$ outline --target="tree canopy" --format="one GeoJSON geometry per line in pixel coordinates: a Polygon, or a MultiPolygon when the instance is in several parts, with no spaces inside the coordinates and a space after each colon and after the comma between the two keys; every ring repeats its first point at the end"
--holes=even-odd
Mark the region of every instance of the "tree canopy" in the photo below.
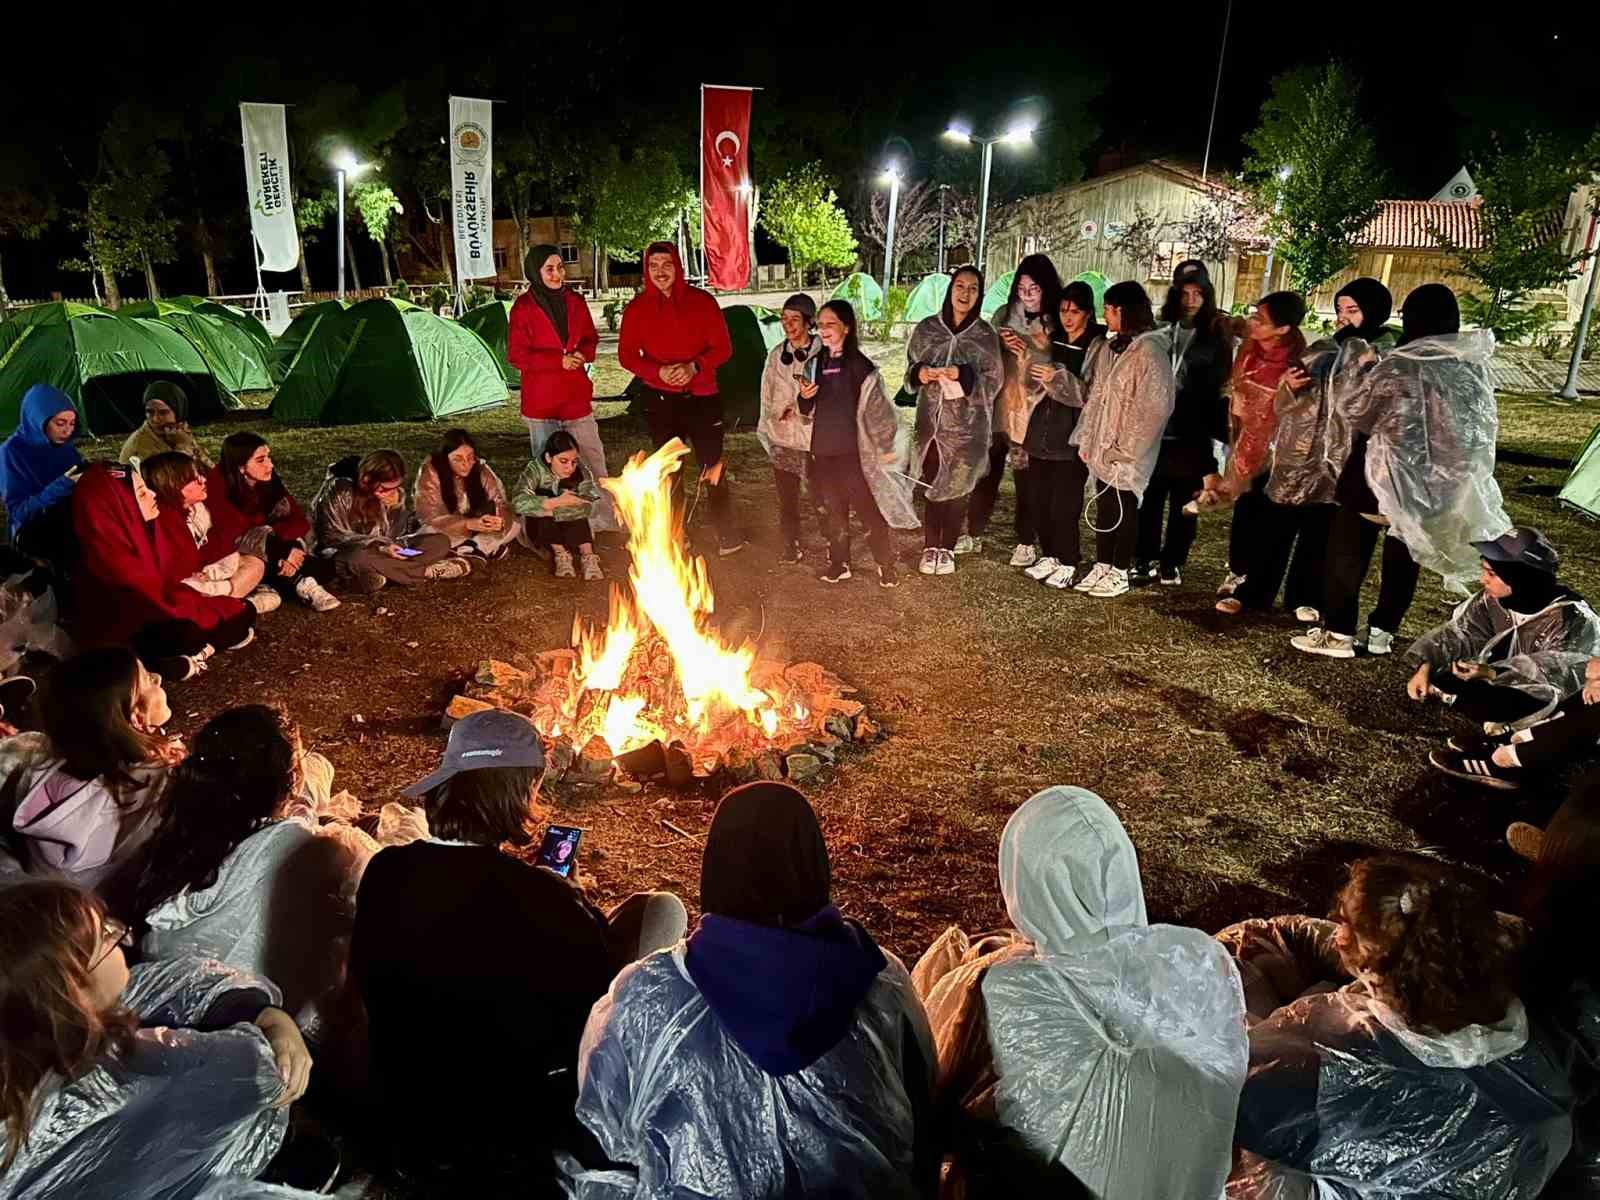
{"type": "Polygon", "coordinates": [[[849,266],[855,261],[857,241],[844,210],[838,206],[835,187],[818,162],[811,161],[792,168],[767,188],[762,199],[760,221],[774,240],[788,252],[790,262],[804,280],[805,271],[815,266],[840,268],[849,266]]]}

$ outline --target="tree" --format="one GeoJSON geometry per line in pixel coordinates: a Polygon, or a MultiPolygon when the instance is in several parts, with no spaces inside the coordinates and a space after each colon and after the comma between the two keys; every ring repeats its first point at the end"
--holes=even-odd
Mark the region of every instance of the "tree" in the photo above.
{"type": "MultiPolygon", "coordinates": [[[[57,217],[57,205],[52,191],[43,180],[37,165],[19,146],[0,147],[0,239],[11,237],[27,240],[37,240],[57,217]]],[[[9,316],[9,297],[5,286],[3,263],[0,263],[0,322],[9,316]]]]}
{"type": "Polygon", "coordinates": [[[1600,132],[1579,147],[1537,131],[1510,145],[1493,136],[1486,152],[1470,160],[1470,170],[1482,198],[1479,212],[1480,246],[1459,245],[1436,227],[1430,229],[1442,247],[1459,259],[1458,273],[1479,286],[1480,292],[1462,296],[1462,315],[1474,324],[1493,330],[1499,340],[1520,341],[1538,332],[1554,318],[1549,305],[1526,305],[1529,294],[1578,277],[1591,253],[1568,253],[1561,223],[1571,192],[1600,172],[1600,132]]]}
{"type": "Polygon", "coordinates": [[[593,154],[586,165],[577,222],[579,234],[585,243],[597,242],[607,254],[624,259],[636,259],[651,241],[670,238],[691,190],[674,156],[657,143],[636,144],[631,156],[625,160],[616,144],[609,145],[604,152],[593,154]]]}
{"type": "Polygon", "coordinates": [[[841,268],[849,266],[855,261],[857,241],[844,211],[838,206],[835,187],[816,161],[796,166],[767,187],[760,219],[774,241],[785,248],[803,286],[807,269],[814,266],[841,268]]]}
{"type": "Polygon", "coordinates": [[[1358,109],[1360,83],[1337,63],[1320,68],[1300,67],[1276,77],[1257,128],[1244,139],[1250,151],[1243,174],[1259,210],[1267,215],[1267,230],[1277,241],[1277,256],[1288,266],[1295,287],[1307,293],[1349,265],[1356,256],[1355,239],[1376,214],[1386,185],[1374,142],[1358,109]]]}
{"type": "Polygon", "coordinates": [[[177,222],[161,212],[169,166],[161,150],[150,149],[137,169],[127,169],[103,160],[99,175],[88,185],[86,207],[74,214],[73,226],[84,233],[88,258],[62,264],[70,269],[98,270],[104,282],[107,302],[115,309],[122,301],[117,276],[143,271],[149,299],[161,297],[154,267],[175,260],[177,222]]]}
{"type": "Polygon", "coordinates": [[[370,238],[377,244],[381,257],[386,287],[395,284],[387,247],[392,215],[404,213],[403,206],[393,190],[387,185],[375,182],[365,182],[354,186],[350,196],[352,204],[370,238]]]}
{"type": "MultiPolygon", "coordinates": [[[[939,188],[930,179],[901,187],[897,205],[894,246],[896,261],[902,260],[935,243],[939,225],[939,188]]],[[[889,199],[888,190],[878,186],[870,191],[865,203],[866,217],[862,227],[862,240],[882,253],[886,242],[889,199]]]]}

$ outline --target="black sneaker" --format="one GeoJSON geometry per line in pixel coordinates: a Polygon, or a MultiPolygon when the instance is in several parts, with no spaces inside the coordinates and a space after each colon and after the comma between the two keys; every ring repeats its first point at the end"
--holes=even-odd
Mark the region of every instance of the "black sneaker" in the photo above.
{"type": "Polygon", "coordinates": [[[1159,573],[1158,564],[1151,562],[1142,562],[1135,564],[1129,573],[1129,581],[1131,585],[1140,586],[1157,580],[1159,573]]]}
{"type": "Polygon", "coordinates": [[[879,564],[878,569],[878,579],[880,587],[887,589],[898,587],[898,573],[893,564],[879,564]]]}
{"type": "Polygon", "coordinates": [[[1447,739],[1446,745],[1449,750],[1468,757],[1477,758],[1489,758],[1497,748],[1505,743],[1503,739],[1471,734],[1456,734],[1447,739]]]}
{"type": "Polygon", "coordinates": [[[795,542],[781,549],[778,556],[778,562],[783,565],[793,565],[801,562],[804,556],[803,549],[799,542],[795,542]]]}
{"type": "Polygon", "coordinates": [[[849,564],[831,566],[819,574],[820,580],[826,583],[834,584],[849,580],[852,576],[849,564]]]}
{"type": "Polygon", "coordinates": [[[1498,790],[1518,790],[1521,785],[1520,777],[1522,773],[1520,769],[1499,767],[1487,756],[1480,757],[1445,751],[1430,752],[1429,762],[1435,769],[1453,777],[1482,786],[1498,790]]]}
{"type": "Polygon", "coordinates": [[[1158,575],[1158,581],[1161,586],[1172,587],[1180,586],[1182,582],[1181,568],[1174,566],[1172,567],[1160,567],[1158,575]]]}

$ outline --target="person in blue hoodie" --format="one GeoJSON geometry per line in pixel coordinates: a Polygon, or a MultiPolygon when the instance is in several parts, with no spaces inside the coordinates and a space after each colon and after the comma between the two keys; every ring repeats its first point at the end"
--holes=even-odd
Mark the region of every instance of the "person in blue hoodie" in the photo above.
{"type": "Polygon", "coordinates": [[[786,783],[760,782],[734,789],[723,798],[707,836],[701,881],[702,919],[688,939],[625,968],[590,1014],[580,1053],[578,1117],[599,1142],[607,1161],[589,1165],[561,1156],[569,1194],[584,1200],[617,1196],[821,1197],[905,1197],[933,1195],[940,1163],[928,1110],[935,1059],[926,1017],[905,968],[835,907],[830,898],[830,863],[822,834],[806,797],[786,783]]]}
{"type": "Polygon", "coordinates": [[[78,415],[69,395],[50,385],[39,382],[24,393],[18,427],[0,446],[0,497],[5,505],[11,542],[19,551],[44,560],[59,560],[70,538],[70,510],[67,502],[85,461],[72,443],[77,431],[78,415]]]}

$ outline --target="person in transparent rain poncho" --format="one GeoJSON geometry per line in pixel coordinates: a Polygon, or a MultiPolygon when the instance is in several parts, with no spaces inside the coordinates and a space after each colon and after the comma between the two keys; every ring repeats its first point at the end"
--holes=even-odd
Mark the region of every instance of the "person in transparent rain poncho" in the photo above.
{"type": "Polygon", "coordinates": [[[784,339],[768,353],[760,384],[761,411],[756,432],[771,461],[779,504],[780,541],[779,562],[786,565],[800,563],[804,557],[801,542],[801,483],[806,479],[815,506],[815,486],[811,455],[811,423],[798,412],[799,386],[813,374],[822,348],[815,331],[816,302],[804,293],[795,293],[784,303],[781,316],[784,339]]]}
{"type": "Polygon", "coordinates": [[[1148,923],[1136,853],[1115,813],[1096,795],[1080,788],[1052,787],[1033,796],[1012,815],[1000,839],[1000,885],[1016,932],[971,942],[953,926],[922,958],[913,977],[925,998],[939,1056],[937,1103],[946,1110],[959,1108],[967,1134],[956,1138],[957,1175],[1047,1180],[1046,1165],[1068,1173],[1096,1198],[1161,1197],[1165,1200],[1217,1200],[1229,1171],[1234,1115],[1247,1066],[1244,1008],[1237,971],[1214,939],[1197,930],[1148,923]]]}
{"type": "Polygon", "coordinates": [[[1360,387],[1348,389],[1330,417],[1330,440],[1352,447],[1335,486],[1339,506],[1330,528],[1322,625],[1291,642],[1301,652],[1335,658],[1353,658],[1360,592],[1378,539],[1385,536],[1383,572],[1403,575],[1386,617],[1396,628],[1373,629],[1382,645],[1396,633],[1413,597],[1417,575],[1424,567],[1440,575],[1448,589],[1462,595],[1479,570],[1474,543],[1496,539],[1511,527],[1494,474],[1499,413],[1488,366],[1496,346],[1492,330],[1461,331],[1457,297],[1441,283],[1414,288],[1402,307],[1402,337],[1394,350],[1381,356],[1360,387]]]}
{"type": "Polygon", "coordinates": [[[416,517],[424,530],[448,536],[454,555],[475,559],[497,559],[504,556],[521,533],[504,486],[494,469],[479,456],[476,443],[468,431],[459,428],[446,431],[438,449],[423,461],[416,478],[413,496],[416,517]]]}
{"type": "MultiPolygon", "coordinates": [[[[0,1004],[6,1014],[5,1038],[0,1040],[0,1118],[0,1196],[7,1200],[131,1200],[177,1200],[181,1197],[256,1194],[252,1180],[264,1173],[286,1139],[289,1104],[304,1094],[311,1072],[311,1056],[270,981],[207,960],[188,958],[128,968],[121,948],[129,935],[92,894],[62,882],[38,881],[0,889],[0,1004]]],[[[312,1187],[332,1180],[284,1179],[312,1187]]]]}
{"type": "Polygon", "coordinates": [[[740,786],[723,797],[708,833],[701,874],[701,921],[686,941],[624,968],[590,1014],[580,1051],[578,1117],[596,1138],[606,1161],[589,1164],[561,1155],[568,1194],[582,1200],[809,1197],[888,1199],[932,1194],[940,1158],[928,1110],[934,1060],[926,1019],[905,968],[831,903],[828,850],[806,797],[784,783],[740,786]]]}
{"type": "Polygon", "coordinates": [[[954,271],[940,313],[920,321],[908,341],[906,386],[917,394],[911,463],[913,475],[925,486],[924,551],[919,568],[920,573],[947,575],[955,572],[955,554],[971,537],[962,533],[972,493],[988,469],[994,406],[1004,380],[1001,346],[993,328],[978,314],[984,287],[983,274],[974,266],[963,266],[954,271]]]}
{"type": "Polygon", "coordinates": [[[1539,1024],[1532,1023],[1513,986],[1516,935],[1498,919],[1475,879],[1419,855],[1389,855],[1356,862],[1329,921],[1294,915],[1241,922],[1216,935],[1239,962],[1250,1020],[1250,1072],[1240,1100],[1235,1138],[1240,1154],[1228,1186],[1228,1200],[1395,1200],[1406,1196],[1533,1200],[1564,1158],[1571,1143],[1573,1098],[1566,1071],[1539,1024]]]}

